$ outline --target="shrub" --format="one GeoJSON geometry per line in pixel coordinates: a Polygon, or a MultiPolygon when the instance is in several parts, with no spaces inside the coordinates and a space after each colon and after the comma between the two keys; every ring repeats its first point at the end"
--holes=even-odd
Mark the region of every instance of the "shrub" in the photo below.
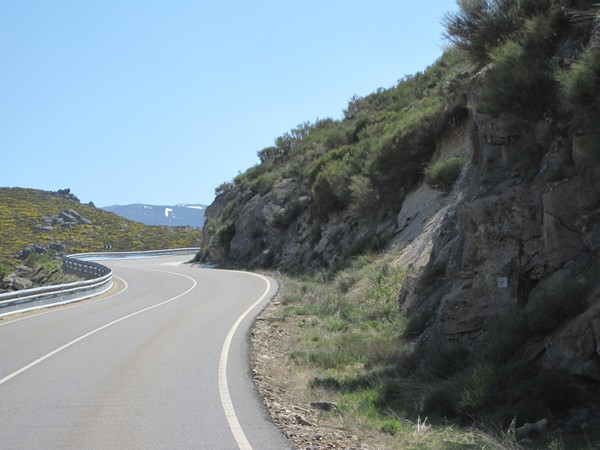
{"type": "Polygon", "coordinates": [[[506,42],[491,52],[492,65],[486,74],[485,80],[480,89],[474,105],[478,112],[489,114],[506,113],[527,121],[536,120],[550,105],[554,97],[555,84],[551,72],[547,69],[545,60],[541,58],[535,58],[525,50],[522,44],[512,40],[506,42]]]}
{"type": "Polygon", "coordinates": [[[455,13],[447,13],[443,20],[443,24],[446,28],[445,37],[458,47],[464,50],[477,65],[484,66],[488,61],[488,52],[502,42],[521,26],[522,19],[518,14],[518,2],[511,0],[457,0],[459,10],[455,13]]]}
{"type": "Polygon", "coordinates": [[[231,191],[234,187],[234,183],[232,182],[224,182],[219,185],[219,186],[215,188],[215,196],[220,196],[218,195],[224,194],[231,191]]]}
{"type": "Polygon", "coordinates": [[[272,190],[272,189],[279,180],[280,179],[279,175],[275,172],[266,172],[258,177],[250,183],[250,190],[261,195],[265,195],[272,190]]]}
{"type": "Polygon", "coordinates": [[[403,202],[405,192],[412,187],[419,178],[424,163],[430,159],[435,149],[436,133],[441,121],[442,103],[441,99],[430,99],[426,104],[422,104],[386,130],[377,143],[368,168],[368,175],[372,186],[379,194],[382,205],[379,207],[389,210],[396,210],[403,202]]]}
{"type": "Polygon", "coordinates": [[[467,156],[438,161],[425,170],[425,177],[426,181],[429,186],[446,194],[450,192],[455,182],[458,178],[463,168],[467,161],[467,156]]]}
{"type": "Polygon", "coordinates": [[[35,270],[41,270],[48,274],[62,270],[62,259],[40,254],[32,253],[27,258],[24,262],[25,265],[35,270]]]}
{"type": "Polygon", "coordinates": [[[218,229],[217,234],[218,240],[220,245],[228,251],[229,251],[230,247],[230,243],[236,233],[236,228],[235,223],[232,221],[223,225],[218,229]]]}
{"type": "Polygon", "coordinates": [[[7,276],[12,272],[12,267],[6,264],[0,264],[0,281],[7,276]]]}
{"type": "Polygon", "coordinates": [[[398,435],[402,428],[402,426],[401,422],[397,419],[389,419],[385,421],[381,427],[381,431],[388,434],[393,435],[398,435]]]}
{"type": "Polygon", "coordinates": [[[346,208],[350,202],[350,189],[348,181],[353,170],[345,157],[344,159],[331,161],[325,165],[316,177],[312,187],[312,191],[316,206],[321,211],[325,212],[338,210],[346,208]]]}
{"type": "Polygon", "coordinates": [[[570,68],[558,72],[557,78],[562,83],[565,94],[575,111],[576,119],[581,125],[585,136],[584,142],[594,159],[600,159],[600,132],[597,125],[600,120],[600,49],[596,48],[588,51],[575,63],[570,68]]]}
{"type": "Polygon", "coordinates": [[[464,413],[469,413],[487,407],[496,397],[498,393],[497,385],[498,379],[497,371],[495,366],[487,362],[481,362],[455,378],[456,383],[455,387],[459,392],[457,404],[458,411],[464,413]]]}
{"type": "Polygon", "coordinates": [[[367,215],[373,213],[377,207],[377,200],[378,196],[376,191],[374,190],[369,178],[361,174],[355,175],[351,178],[349,188],[350,192],[351,204],[350,206],[352,211],[358,215],[367,215]]]}

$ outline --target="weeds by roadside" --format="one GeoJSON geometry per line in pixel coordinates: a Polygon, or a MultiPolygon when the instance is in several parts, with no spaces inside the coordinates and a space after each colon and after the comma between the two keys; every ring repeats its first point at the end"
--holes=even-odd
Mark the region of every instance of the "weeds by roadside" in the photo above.
{"type": "MultiPolygon", "coordinates": [[[[349,267],[332,275],[324,273],[294,278],[277,275],[280,281],[278,303],[263,324],[277,336],[263,348],[277,348],[277,357],[267,356],[269,363],[280,367],[268,376],[276,391],[290,395],[291,409],[311,411],[311,404],[325,404],[327,408],[310,412],[316,415],[306,422],[319,424],[352,437],[357,444],[338,448],[481,449],[533,449],[596,448],[585,440],[594,440],[595,430],[589,429],[587,433],[535,433],[531,436],[517,432],[524,423],[567,412],[597,393],[584,382],[523,359],[519,352],[528,339],[538,339],[539,334],[557,326],[567,312],[558,306],[563,299],[574,309],[584,286],[567,278],[555,286],[533,292],[528,307],[518,308],[498,320],[485,346],[473,354],[460,353],[424,358],[416,352],[415,336],[421,333],[397,305],[406,269],[396,265],[393,253],[385,255],[369,253],[355,259],[349,267]]],[[[318,435],[322,437],[326,434],[321,427],[318,435]]],[[[318,445],[309,448],[334,448],[318,445]]]]}
{"type": "Polygon", "coordinates": [[[370,448],[459,449],[524,449],[516,438],[513,427],[484,430],[473,427],[465,421],[446,420],[443,413],[445,404],[448,412],[455,413],[456,404],[466,409],[488,401],[495,375],[491,365],[482,363],[468,371],[454,369],[456,376],[443,369],[447,378],[426,376],[415,369],[412,343],[406,336],[408,320],[398,309],[398,300],[406,269],[395,265],[393,255],[384,256],[371,253],[357,258],[349,268],[331,277],[322,274],[310,277],[282,279],[279,297],[279,305],[268,321],[274,326],[287,332],[278,337],[277,345],[283,347],[286,391],[303,391],[304,398],[335,405],[330,411],[319,412],[319,421],[331,427],[364,436],[370,448]],[[426,416],[428,408],[434,413],[434,417],[426,416]]]}

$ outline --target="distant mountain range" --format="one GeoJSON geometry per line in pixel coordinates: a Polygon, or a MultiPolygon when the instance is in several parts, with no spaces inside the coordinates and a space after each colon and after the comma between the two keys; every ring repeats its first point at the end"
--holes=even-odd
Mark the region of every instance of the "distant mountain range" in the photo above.
{"type": "Polygon", "coordinates": [[[204,212],[206,205],[196,204],[180,204],[172,206],[139,204],[132,204],[128,205],[117,205],[102,207],[101,209],[114,213],[122,217],[148,225],[187,226],[201,228],[204,223],[204,212]]]}

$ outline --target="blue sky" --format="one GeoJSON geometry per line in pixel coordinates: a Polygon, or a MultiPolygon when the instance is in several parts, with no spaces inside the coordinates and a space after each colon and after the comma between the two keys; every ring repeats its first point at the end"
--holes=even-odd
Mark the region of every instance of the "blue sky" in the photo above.
{"type": "Polygon", "coordinates": [[[1,186],[54,190],[68,188],[84,202],[92,201],[98,206],[135,203],[165,204],[213,202],[215,188],[258,162],[256,151],[273,144],[274,140],[300,123],[328,117],[338,120],[352,95],[362,96],[395,85],[404,75],[423,70],[441,55],[444,44],[441,21],[445,13],[456,9],[455,0],[403,1],[306,0],[302,1],[269,0],[210,2],[199,0],[101,0],[0,0],[0,154],[2,158],[1,186]]]}

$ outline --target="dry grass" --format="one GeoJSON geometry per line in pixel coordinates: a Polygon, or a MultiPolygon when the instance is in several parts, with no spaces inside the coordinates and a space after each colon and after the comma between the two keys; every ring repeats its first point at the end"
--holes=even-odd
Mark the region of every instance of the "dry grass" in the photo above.
{"type": "Polygon", "coordinates": [[[427,417],[414,414],[387,401],[383,390],[398,360],[411,353],[410,347],[402,342],[401,335],[406,322],[395,307],[404,271],[390,263],[392,258],[370,255],[336,278],[329,280],[300,280],[277,276],[280,281],[278,301],[268,307],[255,327],[252,348],[255,375],[258,387],[274,420],[299,448],[395,449],[461,449],[465,448],[507,449],[520,448],[510,433],[488,433],[451,424],[432,423],[427,417]],[[324,411],[310,406],[316,402],[337,405],[332,410],[324,411]]]}

